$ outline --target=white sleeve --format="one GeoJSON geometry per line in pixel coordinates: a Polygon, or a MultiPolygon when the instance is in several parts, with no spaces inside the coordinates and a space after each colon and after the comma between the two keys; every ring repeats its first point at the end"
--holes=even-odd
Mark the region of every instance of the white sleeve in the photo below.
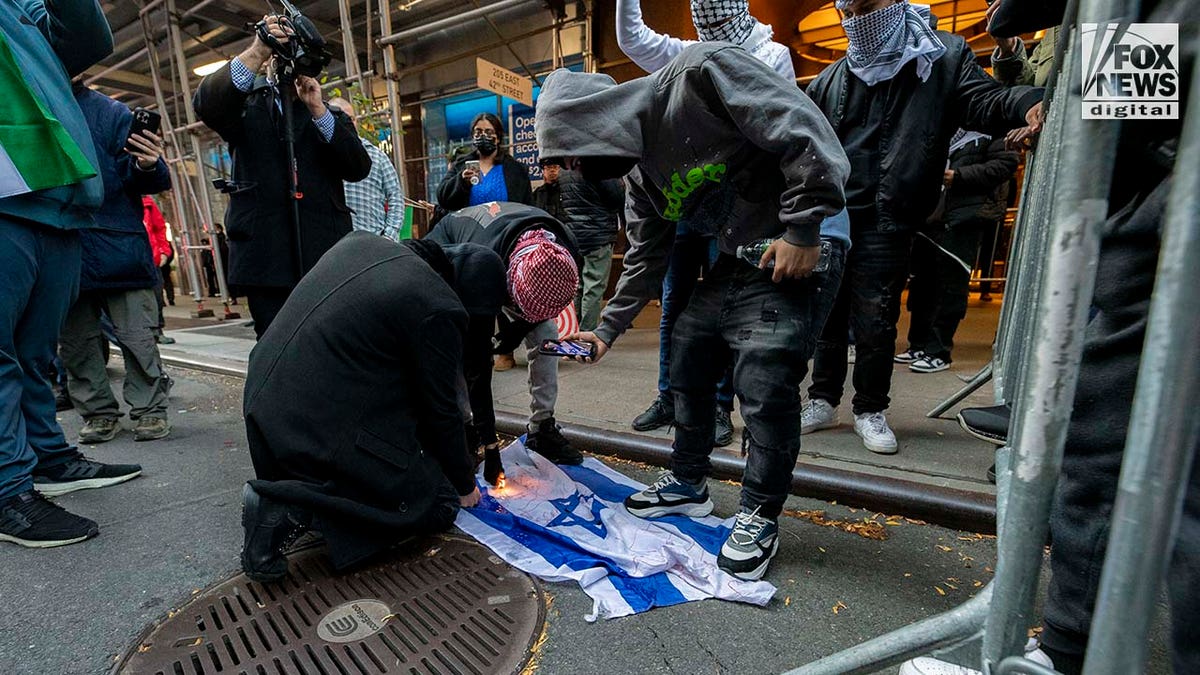
{"type": "Polygon", "coordinates": [[[624,54],[640,67],[650,73],[657,71],[667,64],[688,45],[695,42],[657,33],[647,27],[643,20],[639,0],[617,0],[616,32],[619,46],[624,54]]]}
{"type": "Polygon", "coordinates": [[[790,51],[786,45],[773,41],[764,42],[761,48],[762,52],[760,59],[778,73],[790,81],[794,82],[796,77],[790,51]]]}

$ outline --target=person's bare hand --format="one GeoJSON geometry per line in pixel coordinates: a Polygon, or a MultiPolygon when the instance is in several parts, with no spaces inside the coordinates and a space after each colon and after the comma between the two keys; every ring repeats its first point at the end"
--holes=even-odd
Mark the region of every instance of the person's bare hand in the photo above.
{"type": "Polygon", "coordinates": [[[1035,134],[1040,133],[1045,118],[1043,108],[1043,104],[1040,100],[1026,112],[1025,119],[1031,130],[1035,134]]]}
{"type": "Polygon", "coordinates": [[[1019,127],[1008,132],[1005,137],[1005,149],[1013,151],[1019,151],[1031,148],[1036,134],[1028,127],[1019,127]]]}
{"type": "Polygon", "coordinates": [[[158,259],[158,267],[162,267],[167,263],[168,257],[166,254],[159,254],[158,259]]]}
{"type": "Polygon", "coordinates": [[[943,182],[944,186],[949,187],[952,185],[955,175],[955,171],[948,169],[944,171],[944,175],[943,182]]]}
{"type": "MultiPolygon", "coordinates": [[[[263,20],[266,24],[269,33],[281,43],[286,44],[295,32],[280,15],[264,15],[263,20]]],[[[258,57],[260,62],[269,59],[273,53],[271,47],[263,41],[255,30],[255,36],[250,48],[258,57]]]]}
{"type": "Polygon", "coordinates": [[[129,137],[125,150],[136,158],[138,167],[144,170],[149,170],[155,167],[162,155],[162,139],[157,135],[147,130],[143,130],[139,133],[129,137]]]}
{"type": "Polygon", "coordinates": [[[319,118],[325,114],[326,108],[322,97],[322,93],[320,85],[314,78],[306,76],[299,76],[296,81],[295,85],[297,93],[297,97],[306,104],[313,118],[319,118]]]}
{"type": "Polygon", "coordinates": [[[477,506],[481,499],[481,495],[477,485],[469,495],[460,495],[460,506],[464,508],[471,508],[477,506]]]}
{"type": "Polygon", "coordinates": [[[606,354],[610,347],[607,343],[597,337],[594,332],[586,331],[574,333],[563,338],[566,341],[574,341],[591,343],[595,345],[595,351],[594,356],[590,358],[580,357],[574,357],[574,360],[585,363],[593,363],[597,362],[606,354]]]}
{"type": "MultiPolygon", "coordinates": [[[[1005,58],[1013,56],[1017,51],[1020,40],[1018,37],[1010,37],[1006,38],[992,35],[992,37],[996,43],[1000,53],[1000,58],[1005,58]]],[[[985,14],[986,24],[989,30],[992,19],[995,13],[1003,0],[998,0],[989,6],[985,14]]]]}
{"type": "Polygon", "coordinates": [[[776,284],[786,279],[797,279],[808,277],[819,262],[820,254],[820,245],[800,246],[792,244],[781,238],[774,241],[764,253],[759,262],[759,269],[767,269],[770,261],[774,260],[772,279],[776,284]]]}

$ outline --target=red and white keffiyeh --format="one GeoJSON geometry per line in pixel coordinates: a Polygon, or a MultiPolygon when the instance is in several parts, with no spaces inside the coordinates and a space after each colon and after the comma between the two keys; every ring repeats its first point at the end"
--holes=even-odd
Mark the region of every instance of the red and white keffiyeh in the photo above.
{"type": "Polygon", "coordinates": [[[508,262],[507,279],[509,295],[525,319],[535,323],[554,318],[566,307],[573,302],[579,282],[579,271],[575,261],[567,249],[554,241],[554,234],[538,228],[521,235],[508,262]]]}

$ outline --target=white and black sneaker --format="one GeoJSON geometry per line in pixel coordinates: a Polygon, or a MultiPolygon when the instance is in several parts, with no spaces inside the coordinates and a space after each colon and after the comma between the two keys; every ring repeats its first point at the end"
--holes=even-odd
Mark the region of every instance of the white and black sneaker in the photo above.
{"type": "Polygon", "coordinates": [[[46,468],[41,466],[35,467],[33,474],[34,488],[44,495],[52,497],[83,489],[101,488],[126,482],[142,474],[142,466],[134,464],[126,465],[100,463],[81,456],[64,463],[46,468]]]}
{"type": "Polygon", "coordinates": [[[906,364],[911,364],[924,356],[924,351],[909,348],[903,352],[895,355],[893,359],[895,363],[906,364]]]}
{"type": "Polygon", "coordinates": [[[697,486],[678,480],[671,471],[664,471],[653,485],[626,498],[624,503],[630,514],[642,518],[655,518],[670,515],[682,515],[692,517],[702,517],[711,514],[713,507],[705,481],[697,486]]]}
{"type": "Polygon", "coordinates": [[[909,364],[909,369],[914,372],[923,373],[934,373],[943,371],[949,369],[950,364],[942,358],[925,354],[909,364]]]}
{"type": "Polygon", "coordinates": [[[720,551],[718,558],[718,568],[740,579],[747,580],[757,580],[762,578],[779,545],[778,521],[759,516],[757,507],[753,512],[740,512],[735,517],[735,525],[720,551]]]}
{"type": "Polygon", "coordinates": [[[29,548],[49,548],[77,543],[96,536],[99,532],[97,524],[92,520],[75,515],[55,504],[34,490],[29,490],[0,503],[0,541],[10,542],[29,548]]]}

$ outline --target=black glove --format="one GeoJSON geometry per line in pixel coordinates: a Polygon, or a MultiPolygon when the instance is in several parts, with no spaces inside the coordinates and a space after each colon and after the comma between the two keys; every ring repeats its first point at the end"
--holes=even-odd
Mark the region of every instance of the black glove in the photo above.
{"type": "Polygon", "coordinates": [[[499,331],[493,339],[493,354],[510,354],[519,346],[532,330],[537,325],[520,319],[512,320],[502,316],[499,320],[499,331]]]}
{"type": "Polygon", "coordinates": [[[484,453],[484,478],[487,484],[497,486],[504,476],[504,472],[502,462],[500,456],[500,449],[498,445],[485,448],[484,453]]]}

